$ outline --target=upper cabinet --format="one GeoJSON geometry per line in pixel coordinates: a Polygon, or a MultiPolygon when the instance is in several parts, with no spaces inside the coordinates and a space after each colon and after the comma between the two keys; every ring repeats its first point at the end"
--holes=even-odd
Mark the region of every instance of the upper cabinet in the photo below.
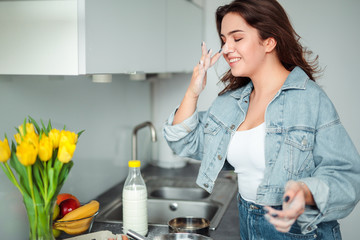
{"type": "Polygon", "coordinates": [[[53,1],[36,0],[32,1],[0,1],[0,29],[2,37],[0,39],[0,74],[61,75],[104,74],[143,72],[148,73],[173,72],[190,72],[200,57],[201,51],[203,11],[197,4],[184,0],[83,0],[71,0],[53,1]]]}
{"type": "Polygon", "coordinates": [[[0,74],[17,74],[76,75],[78,72],[78,47],[77,10],[77,1],[0,1],[0,74]]]}
{"type": "Polygon", "coordinates": [[[202,8],[195,4],[188,1],[180,0],[167,0],[166,17],[166,71],[171,72],[185,72],[192,71],[194,66],[197,64],[201,56],[201,43],[203,40],[203,13],[202,8]]]}
{"type": "Polygon", "coordinates": [[[86,67],[86,72],[91,73],[110,73],[139,71],[148,72],[160,72],[165,70],[165,22],[166,24],[165,10],[166,0],[133,0],[129,1],[109,0],[86,0],[85,5],[86,67]]]}

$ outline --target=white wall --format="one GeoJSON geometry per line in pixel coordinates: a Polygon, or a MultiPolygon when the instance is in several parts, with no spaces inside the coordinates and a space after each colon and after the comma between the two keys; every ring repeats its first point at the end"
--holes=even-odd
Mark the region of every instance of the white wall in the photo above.
{"type": "MultiPolygon", "coordinates": [[[[90,77],[34,76],[0,76],[0,139],[3,140],[5,132],[10,139],[15,132],[14,128],[20,125],[26,116],[30,115],[37,120],[43,119],[46,123],[50,117],[54,127],[62,129],[65,123],[68,130],[77,132],[85,129],[79,140],[73,159],[74,165],[61,191],[71,193],[78,197],[82,202],[87,202],[125,178],[127,174],[127,162],[131,157],[131,131],[134,126],[144,121],[151,120],[151,111],[150,104],[151,98],[149,81],[130,81],[128,76],[116,75],[111,83],[92,83],[90,77]]],[[[1,239],[27,239],[29,229],[25,210],[20,193],[11,183],[1,169],[0,174],[0,227],[1,239]]],[[[151,154],[149,130],[139,130],[139,150],[138,155],[140,159],[148,161],[151,154]]]]}
{"type": "MultiPolygon", "coordinates": [[[[360,17],[358,13],[360,9],[360,1],[356,0],[305,0],[299,1],[279,0],[289,14],[295,29],[302,38],[303,43],[319,56],[321,66],[326,68],[324,74],[318,81],[333,101],[338,111],[342,121],[358,150],[360,150],[360,126],[358,122],[360,115],[360,96],[358,92],[360,88],[360,84],[358,70],[360,66],[360,49],[358,43],[360,36],[360,17]]],[[[153,86],[154,104],[154,117],[157,124],[164,122],[169,113],[180,103],[191,78],[191,74],[183,74],[167,80],[156,81],[153,86]]],[[[204,38],[209,48],[219,49],[220,44],[217,36],[214,13],[218,6],[230,2],[229,0],[213,1],[204,1],[206,11],[204,18],[205,27],[204,32],[204,38]]],[[[208,81],[207,86],[200,98],[198,108],[203,111],[208,108],[221,88],[221,85],[216,85],[219,80],[219,75],[224,72],[224,60],[208,72],[208,81]]],[[[341,227],[344,240],[351,240],[358,239],[357,228],[360,221],[360,206],[358,205],[351,215],[341,221],[341,227]]],[[[199,59],[201,53],[199,44],[199,59]]]]}

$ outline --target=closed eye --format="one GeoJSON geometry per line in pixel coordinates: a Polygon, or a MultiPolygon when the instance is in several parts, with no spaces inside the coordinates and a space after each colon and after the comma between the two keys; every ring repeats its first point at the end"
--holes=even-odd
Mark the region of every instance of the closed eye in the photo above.
{"type": "Polygon", "coordinates": [[[235,42],[238,42],[244,38],[240,38],[238,39],[234,39],[235,42]]]}

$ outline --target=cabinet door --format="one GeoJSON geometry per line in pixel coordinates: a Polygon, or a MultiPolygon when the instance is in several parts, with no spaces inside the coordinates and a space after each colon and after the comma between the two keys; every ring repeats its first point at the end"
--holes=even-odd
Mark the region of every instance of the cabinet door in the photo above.
{"type": "Polygon", "coordinates": [[[197,5],[188,1],[182,0],[167,0],[167,7],[166,16],[167,20],[166,25],[166,38],[167,42],[166,53],[166,68],[167,72],[191,72],[200,59],[201,55],[201,43],[203,40],[203,10],[197,5]]]}
{"type": "Polygon", "coordinates": [[[0,41],[0,74],[32,74],[40,75],[44,74],[49,75],[76,75],[78,72],[78,52],[77,48],[78,44],[77,31],[77,0],[51,1],[41,1],[0,1],[0,30],[1,34],[0,41]]]}
{"type": "Polygon", "coordinates": [[[165,68],[165,0],[100,0],[88,0],[85,2],[86,50],[86,73],[127,73],[135,71],[152,72],[163,72],[165,68]]]}

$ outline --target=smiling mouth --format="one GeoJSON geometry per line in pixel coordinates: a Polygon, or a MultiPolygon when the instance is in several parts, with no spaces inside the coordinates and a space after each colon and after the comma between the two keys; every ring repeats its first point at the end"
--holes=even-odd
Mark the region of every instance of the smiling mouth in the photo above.
{"type": "Polygon", "coordinates": [[[240,60],[242,58],[233,58],[228,60],[230,61],[228,62],[232,63],[240,60]]]}

